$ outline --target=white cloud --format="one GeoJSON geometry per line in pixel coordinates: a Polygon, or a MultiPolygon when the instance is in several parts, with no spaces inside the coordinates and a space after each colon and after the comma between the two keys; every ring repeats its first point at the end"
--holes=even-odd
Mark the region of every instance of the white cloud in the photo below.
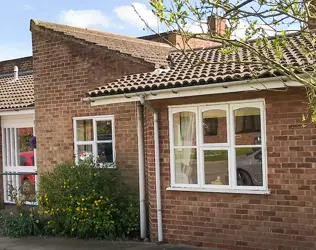
{"type": "Polygon", "coordinates": [[[200,23],[188,24],[185,28],[186,31],[194,33],[206,33],[208,32],[208,28],[206,23],[204,22],[205,23],[200,23]]]}
{"type": "Polygon", "coordinates": [[[24,4],[23,7],[25,10],[30,10],[35,9],[29,4],[24,4]]]}
{"type": "Polygon", "coordinates": [[[30,56],[32,55],[32,51],[31,46],[27,46],[26,44],[15,44],[9,43],[11,44],[0,44],[0,61],[1,61],[18,58],[23,57],[30,56]]]}
{"type": "MultiPolygon", "coordinates": [[[[240,20],[240,22],[236,29],[233,33],[233,37],[237,39],[240,39],[245,38],[246,34],[245,33],[247,28],[249,28],[249,24],[246,21],[240,20]]],[[[275,35],[275,31],[270,27],[267,25],[261,24],[257,24],[253,27],[256,29],[260,28],[264,30],[264,32],[260,32],[252,38],[257,38],[260,34],[264,36],[273,36],[275,35]]]]}
{"type": "MultiPolygon", "coordinates": [[[[137,28],[141,29],[147,27],[138,15],[134,10],[132,6],[124,5],[126,6],[121,6],[114,9],[114,11],[118,17],[119,18],[123,21],[137,28]]],[[[135,7],[135,8],[139,14],[146,22],[151,28],[153,28],[157,27],[157,18],[152,12],[145,4],[135,2],[131,4],[135,7]]]]}
{"type": "Polygon", "coordinates": [[[67,25],[83,28],[86,28],[98,26],[102,26],[105,28],[109,27],[110,23],[110,18],[102,14],[103,13],[99,10],[69,10],[67,11],[62,11],[61,15],[60,16],[60,22],[67,25]]]}

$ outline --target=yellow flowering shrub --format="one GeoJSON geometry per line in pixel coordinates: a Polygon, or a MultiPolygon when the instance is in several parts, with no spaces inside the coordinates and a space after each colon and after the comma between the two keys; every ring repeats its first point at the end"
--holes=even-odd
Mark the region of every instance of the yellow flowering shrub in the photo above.
{"type": "Polygon", "coordinates": [[[65,164],[59,165],[49,172],[46,172],[40,175],[39,194],[38,198],[40,211],[48,218],[45,228],[45,233],[51,235],[59,235],[83,238],[91,238],[112,239],[117,237],[136,236],[139,230],[139,211],[138,198],[131,194],[130,189],[125,188],[119,174],[118,169],[96,169],[92,163],[88,161],[83,161],[79,165],[69,164],[65,164]]]}

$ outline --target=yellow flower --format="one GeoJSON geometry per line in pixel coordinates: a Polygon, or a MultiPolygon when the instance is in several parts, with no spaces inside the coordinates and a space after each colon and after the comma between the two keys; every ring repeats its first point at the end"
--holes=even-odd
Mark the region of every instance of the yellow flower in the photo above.
{"type": "Polygon", "coordinates": [[[74,231],[74,228],[72,228],[72,231],[74,231]]]}
{"type": "Polygon", "coordinates": [[[80,211],[80,207],[77,207],[76,210],[79,211],[80,211]]]}
{"type": "Polygon", "coordinates": [[[22,215],[24,214],[20,213],[20,217],[24,216],[22,215]]]}
{"type": "Polygon", "coordinates": [[[87,208],[84,208],[85,211],[87,211],[87,208]]]}
{"type": "Polygon", "coordinates": [[[69,195],[69,198],[72,198],[72,195],[69,195]]]}
{"type": "Polygon", "coordinates": [[[86,200],[84,199],[86,198],[82,198],[82,201],[86,200]]]}
{"type": "Polygon", "coordinates": [[[77,201],[77,205],[80,205],[80,202],[77,201]]]}
{"type": "Polygon", "coordinates": [[[103,196],[100,196],[100,199],[103,199],[103,196]]]}
{"type": "Polygon", "coordinates": [[[31,213],[30,216],[31,217],[35,216],[31,213]]]}
{"type": "Polygon", "coordinates": [[[94,176],[96,176],[96,173],[94,173],[94,176]]]}
{"type": "Polygon", "coordinates": [[[39,220],[36,220],[36,223],[39,223],[39,220]]]}

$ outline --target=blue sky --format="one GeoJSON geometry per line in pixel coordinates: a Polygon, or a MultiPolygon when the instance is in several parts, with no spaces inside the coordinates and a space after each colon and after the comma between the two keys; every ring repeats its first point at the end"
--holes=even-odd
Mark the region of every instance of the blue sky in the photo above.
{"type": "Polygon", "coordinates": [[[29,30],[30,19],[60,23],[86,28],[90,28],[133,36],[147,35],[150,31],[144,30],[144,26],[132,9],[130,5],[134,4],[139,12],[153,28],[156,24],[156,19],[150,11],[149,0],[138,0],[134,1],[122,0],[90,0],[86,1],[64,0],[56,0],[52,1],[44,0],[17,0],[13,1],[6,0],[2,0],[0,11],[0,44],[0,61],[10,59],[31,55],[31,33],[29,30]]]}

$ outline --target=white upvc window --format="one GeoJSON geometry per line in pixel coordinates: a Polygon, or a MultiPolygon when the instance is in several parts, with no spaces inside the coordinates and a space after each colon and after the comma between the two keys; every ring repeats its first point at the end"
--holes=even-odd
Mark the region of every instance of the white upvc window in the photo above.
{"type": "Polygon", "coordinates": [[[105,116],[77,117],[73,118],[74,136],[74,150],[76,163],[77,163],[90,157],[95,162],[98,167],[113,167],[115,160],[115,144],[114,121],[114,116],[110,115],[105,116]]]}
{"type": "Polygon", "coordinates": [[[36,150],[30,145],[30,141],[33,136],[35,136],[34,115],[29,110],[29,113],[18,115],[7,115],[1,116],[2,153],[3,178],[4,200],[5,203],[13,203],[15,202],[14,198],[10,196],[9,190],[12,188],[16,190],[18,195],[24,195],[27,199],[26,204],[34,204],[36,199],[37,179],[36,171],[37,173],[36,160],[36,150]]]}
{"type": "Polygon", "coordinates": [[[168,190],[198,191],[211,192],[244,193],[268,193],[267,176],[266,150],[265,135],[265,110],[264,99],[233,102],[206,104],[174,106],[169,107],[170,162],[171,170],[171,186],[168,190]]]}

